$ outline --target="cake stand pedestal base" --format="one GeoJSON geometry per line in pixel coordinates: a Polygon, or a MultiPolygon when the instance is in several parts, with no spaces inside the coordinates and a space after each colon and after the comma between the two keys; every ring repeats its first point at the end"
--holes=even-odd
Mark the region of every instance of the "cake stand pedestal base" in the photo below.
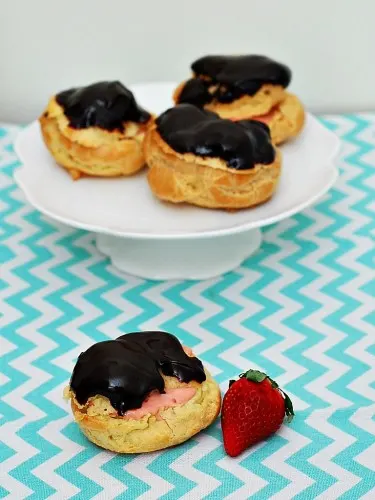
{"type": "Polygon", "coordinates": [[[242,262],[260,248],[262,236],[259,228],[241,233],[210,238],[149,240],[124,238],[101,234],[97,234],[96,240],[98,251],[109,257],[113,265],[122,272],[151,280],[203,280],[219,276],[238,267],[242,262]]]}

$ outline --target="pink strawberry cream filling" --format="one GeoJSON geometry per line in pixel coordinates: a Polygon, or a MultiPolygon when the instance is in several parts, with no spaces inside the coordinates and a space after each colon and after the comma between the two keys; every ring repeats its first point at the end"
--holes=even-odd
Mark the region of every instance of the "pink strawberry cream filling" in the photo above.
{"type": "Polygon", "coordinates": [[[148,414],[156,415],[160,410],[187,403],[196,393],[196,389],[191,387],[183,388],[166,389],[164,395],[157,392],[153,393],[145,400],[140,408],[132,410],[129,410],[125,413],[124,418],[135,419],[139,419],[148,414]]]}
{"type": "MultiPolygon", "coordinates": [[[[192,399],[196,392],[196,389],[191,387],[181,388],[166,389],[164,394],[155,391],[149,395],[147,399],[143,403],[141,407],[137,409],[129,410],[125,413],[124,418],[133,419],[139,419],[148,414],[157,415],[160,410],[172,407],[177,405],[181,405],[185,404],[192,399]]],[[[185,353],[190,357],[194,356],[193,352],[188,346],[183,346],[185,353]]]]}

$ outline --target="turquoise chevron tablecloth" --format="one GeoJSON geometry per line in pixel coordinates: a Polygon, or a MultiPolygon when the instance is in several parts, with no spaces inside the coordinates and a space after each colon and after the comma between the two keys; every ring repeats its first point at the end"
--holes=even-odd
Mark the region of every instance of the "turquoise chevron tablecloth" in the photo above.
{"type": "Polygon", "coordinates": [[[234,272],[208,282],[150,282],[128,276],[120,276],[96,250],[91,234],[60,225],[42,216],[28,204],[11,176],[18,163],[12,147],[17,127],[0,128],[0,310],[1,314],[0,433],[0,493],[4,498],[105,499],[250,498],[259,499],[375,499],[375,391],[374,262],[375,114],[324,117],[325,124],[338,133],[344,142],[339,162],[341,176],[335,188],[314,207],[265,230],[263,248],[234,272]],[[91,445],[79,432],[61,396],[78,353],[92,343],[132,331],[150,328],[172,331],[201,356],[225,390],[229,379],[249,367],[259,367],[277,379],[294,400],[297,415],[292,425],[283,427],[277,435],[234,460],[224,456],[219,423],[180,447],[163,452],[138,456],[117,456],[91,445]]]}

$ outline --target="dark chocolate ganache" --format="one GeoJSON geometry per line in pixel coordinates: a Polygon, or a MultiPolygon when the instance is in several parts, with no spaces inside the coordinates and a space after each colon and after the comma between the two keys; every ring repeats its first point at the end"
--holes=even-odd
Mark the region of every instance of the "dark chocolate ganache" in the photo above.
{"type": "Polygon", "coordinates": [[[195,61],[191,66],[195,77],[187,81],[179,95],[178,102],[193,104],[197,106],[203,106],[214,100],[223,103],[229,103],[245,95],[253,95],[266,83],[287,87],[291,80],[291,72],[288,67],[264,56],[258,55],[247,55],[243,56],[205,56],[195,61]]]}
{"type": "Polygon", "coordinates": [[[65,115],[69,119],[69,123],[72,128],[81,129],[91,127],[98,127],[110,131],[117,130],[124,131],[125,122],[129,121],[139,123],[146,123],[150,118],[150,114],[138,105],[132,92],[118,81],[103,81],[84,87],[73,88],[62,92],[56,95],[56,101],[64,110],[65,115]]]}
{"type": "Polygon", "coordinates": [[[243,120],[235,122],[221,118],[216,114],[189,104],[180,104],[162,113],[156,120],[157,129],[164,141],[174,150],[179,153],[192,153],[199,156],[220,158],[225,161],[229,168],[239,170],[251,169],[257,164],[268,164],[273,162],[275,158],[275,150],[272,145],[268,126],[255,120],[243,120]]]}
{"type": "Polygon", "coordinates": [[[130,409],[140,408],[151,391],[165,392],[164,380],[161,374],[175,377],[181,382],[187,383],[194,380],[200,383],[207,380],[202,363],[198,358],[188,356],[177,338],[169,333],[156,331],[150,332],[130,333],[119,337],[115,340],[104,341],[93,345],[86,351],[80,354],[71,377],[70,386],[79,404],[85,404],[90,396],[101,395],[107,397],[120,416],[130,409]]]}

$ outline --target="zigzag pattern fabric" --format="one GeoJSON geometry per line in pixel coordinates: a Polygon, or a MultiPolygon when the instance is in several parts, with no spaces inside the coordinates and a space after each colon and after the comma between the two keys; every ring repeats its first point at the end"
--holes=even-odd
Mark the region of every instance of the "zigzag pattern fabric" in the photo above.
{"type": "Polygon", "coordinates": [[[93,235],[48,220],[29,205],[13,181],[13,173],[19,164],[12,147],[17,127],[0,127],[0,355],[0,497],[12,499],[113,499],[203,499],[292,499],[375,499],[375,361],[374,266],[375,114],[328,116],[323,121],[344,141],[338,162],[342,173],[335,187],[316,206],[265,230],[262,249],[235,271],[206,282],[151,282],[119,274],[95,248],[93,235]],[[283,426],[278,434],[233,460],[224,454],[219,422],[184,445],[166,451],[138,456],[118,456],[93,446],[79,431],[62,396],[78,354],[94,342],[145,329],[161,329],[173,332],[201,357],[226,391],[228,380],[250,367],[264,370],[288,392],[294,402],[297,415],[292,424],[283,426]]]}

